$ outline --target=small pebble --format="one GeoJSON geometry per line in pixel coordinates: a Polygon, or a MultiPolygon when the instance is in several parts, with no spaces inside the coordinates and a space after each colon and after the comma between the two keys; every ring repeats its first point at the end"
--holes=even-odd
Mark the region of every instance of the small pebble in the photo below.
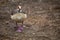
{"type": "Polygon", "coordinates": [[[34,35],[35,35],[35,33],[31,33],[34,35]]]}
{"type": "Polygon", "coordinates": [[[10,23],[8,22],[10,21],[5,21],[6,24],[10,23]]]}

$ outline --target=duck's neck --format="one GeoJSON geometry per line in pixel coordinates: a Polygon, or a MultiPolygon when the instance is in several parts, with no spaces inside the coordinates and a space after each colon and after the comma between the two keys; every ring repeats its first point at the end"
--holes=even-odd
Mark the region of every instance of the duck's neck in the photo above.
{"type": "Polygon", "coordinates": [[[19,9],[18,12],[21,13],[23,12],[22,9],[19,9]]]}

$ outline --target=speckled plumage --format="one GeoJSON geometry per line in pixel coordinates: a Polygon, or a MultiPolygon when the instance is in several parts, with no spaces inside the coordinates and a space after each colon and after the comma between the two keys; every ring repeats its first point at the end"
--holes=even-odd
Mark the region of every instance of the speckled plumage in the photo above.
{"type": "Polygon", "coordinates": [[[24,21],[27,17],[27,14],[19,13],[15,13],[17,14],[11,15],[11,19],[18,22],[24,21]]]}

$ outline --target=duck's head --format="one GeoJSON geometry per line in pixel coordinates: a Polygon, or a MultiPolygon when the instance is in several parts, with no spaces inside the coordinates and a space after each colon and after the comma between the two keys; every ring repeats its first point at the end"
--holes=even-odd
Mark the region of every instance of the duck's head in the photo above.
{"type": "Polygon", "coordinates": [[[17,8],[18,12],[21,13],[22,11],[22,6],[18,5],[17,8]]]}
{"type": "Polygon", "coordinates": [[[21,9],[22,8],[19,4],[18,7],[18,9],[21,9]]]}

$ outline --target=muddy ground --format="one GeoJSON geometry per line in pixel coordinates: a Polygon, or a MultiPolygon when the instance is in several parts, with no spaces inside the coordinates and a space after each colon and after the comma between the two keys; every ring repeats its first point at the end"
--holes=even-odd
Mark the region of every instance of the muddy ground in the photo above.
{"type": "Polygon", "coordinates": [[[58,0],[0,0],[0,40],[60,40],[60,1],[58,0]],[[18,5],[22,5],[22,9],[28,16],[28,17],[24,22],[24,27],[25,25],[23,32],[20,33],[16,32],[14,27],[16,27],[15,22],[10,19],[10,16],[12,12],[15,13],[14,9],[15,10],[17,6],[18,5]]]}

